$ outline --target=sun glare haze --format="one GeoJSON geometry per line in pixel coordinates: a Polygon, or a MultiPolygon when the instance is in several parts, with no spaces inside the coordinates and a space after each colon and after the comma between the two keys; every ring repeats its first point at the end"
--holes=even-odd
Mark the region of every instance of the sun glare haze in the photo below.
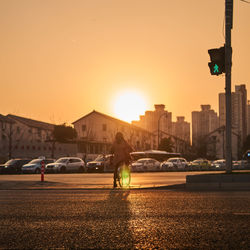
{"type": "Polygon", "coordinates": [[[145,98],[139,93],[134,91],[126,91],[117,95],[117,96],[114,102],[114,110],[115,116],[119,119],[129,122],[133,120],[138,120],[140,115],[142,115],[145,113],[147,105],[146,104],[145,98]]]}

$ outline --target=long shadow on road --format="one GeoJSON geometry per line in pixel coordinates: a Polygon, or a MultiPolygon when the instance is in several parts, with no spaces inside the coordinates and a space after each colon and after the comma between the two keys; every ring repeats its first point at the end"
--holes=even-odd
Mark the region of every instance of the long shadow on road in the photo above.
{"type": "Polygon", "coordinates": [[[98,201],[92,204],[91,210],[85,213],[84,217],[89,221],[88,225],[90,232],[87,234],[92,236],[87,238],[87,244],[83,247],[94,248],[105,248],[103,249],[112,248],[118,249],[121,248],[128,249],[133,248],[132,239],[132,233],[129,226],[129,222],[131,217],[130,204],[128,198],[131,191],[117,190],[111,190],[106,200],[98,201]]]}

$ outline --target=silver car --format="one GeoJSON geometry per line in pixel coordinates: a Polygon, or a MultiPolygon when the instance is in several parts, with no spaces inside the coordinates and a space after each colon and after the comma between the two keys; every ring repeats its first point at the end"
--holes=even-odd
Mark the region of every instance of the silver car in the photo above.
{"type": "Polygon", "coordinates": [[[160,170],[160,162],[154,159],[150,158],[144,158],[137,160],[138,161],[132,163],[131,166],[132,171],[155,171],[160,170]]]}
{"type": "Polygon", "coordinates": [[[162,171],[168,171],[175,170],[175,167],[173,163],[168,161],[165,161],[161,163],[160,168],[162,171]]]}
{"type": "Polygon", "coordinates": [[[169,162],[173,163],[174,166],[176,170],[186,170],[188,169],[188,165],[189,165],[187,161],[186,160],[186,159],[180,157],[176,157],[174,158],[170,158],[166,161],[169,162]]]}
{"type": "Polygon", "coordinates": [[[42,161],[44,161],[45,165],[49,163],[51,163],[55,161],[52,159],[34,159],[32,160],[28,163],[22,166],[22,173],[34,173],[36,174],[41,173],[42,161]]]}
{"type": "Polygon", "coordinates": [[[68,172],[81,172],[85,171],[85,165],[84,161],[80,158],[76,157],[61,157],[63,158],[59,158],[56,162],[52,163],[46,165],[45,170],[45,172],[61,173],[68,172]]]}

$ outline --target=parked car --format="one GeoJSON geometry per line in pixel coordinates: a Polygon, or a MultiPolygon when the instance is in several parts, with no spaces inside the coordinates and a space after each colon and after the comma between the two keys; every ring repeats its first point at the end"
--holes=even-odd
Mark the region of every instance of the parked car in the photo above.
{"type": "Polygon", "coordinates": [[[176,157],[174,158],[170,158],[166,161],[169,162],[173,163],[175,169],[178,170],[187,170],[188,168],[188,161],[187,163],[186,159],[180,157],[176,157]]]}
{"type": "Polygon", "coordinates": [[[109,155],[98,155],[98,157],[93,161],[88,162],[86,165],[86,171],[89,172],[103,172],[109,170],[111,167],[111,159],[112,155],[111,154],[109,155]]]}
{"type": "Polygon", "coordinates": [[[192,170],[199,170],[197,171],[204,170],[210,170],[211,168],[211,162],[205,159],[199,159],[192,161],[189,165],[189,169],[192,170]]]}
{"type": "Polygon", "coordinates": [[[63,158],[59,158],[56,162],[52,163],[46,165],[45,170],[45,172],[59,173],[72,172],[83,172],[85,169],[85,165],[84,161],[80,158],[76,157],[61,157],[63,158]]]}
{"type": "Polygon", "coordinates": [[[249,164],[248,163],[246,160],[240,160],[238,161],[233,161],[232,164],[233,164],[232,167],[233,170],[242,170],[247,169],[249,164]]]}
{"type": "Polygon", "coordinates": [[[220,160],[213,161],[211,165],[211,168],[214,170],[225,170],[226,166],[226,160],[224,159],[218,159],[220,160]]]}
{"type": "Polygon", "coordinates": [[[41,173],[42,161],[44,161],[45,165],[49,163],[55,162],[54,161],[54,159],[49,159],[37,158],[39,159],[34,159],[29,162],[29,163],[22,166],[22,172],[25,173],[34,173],[36,174],[41,173]]]}
{"type": "Polygon", "coordinates": [[[150,158],[143,158],[136,161],[131,164],[131,170],[134,171],[155,171],[160,170],[160,162],[154,159],[150,158]]]}
{"type": "Polygon", "coordinates": [[[160,168],[162,171],[171,171],[175,170],[175,166],[174,166],[173,162],[165,161],[161,163],[160,168]]]}
{"type": "Polygon", "coordinates": [[[6,162],[6,163],[1,165],[0,168],[0,172],[3,173],[22,173],[22,166],[28,163],[29,161],[30,163],[30,159],[12,159],[6,162]]]}

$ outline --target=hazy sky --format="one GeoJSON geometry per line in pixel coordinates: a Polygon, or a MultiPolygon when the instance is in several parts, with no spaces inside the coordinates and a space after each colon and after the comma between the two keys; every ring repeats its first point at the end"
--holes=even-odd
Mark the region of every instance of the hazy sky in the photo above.
{"type": "MultiPolygon", "coordinates": [[[[218,92],[224,92],[225,76],[211,76],[208,67],[209,56],[207,49],[224,46],[224,8],[225,0],[181,0],[177,1],[161,0],[0,0],[0,113],[5,115],[9,113],[49,122],[61,123],[66,122],[71,123],[94,109],[115,117],[115,103],[118,95],[127,91],[139,93],[145,100],[147,109],[154,110],[154,104],[165,104],[168,111],[172,112],[174,122],[176,116],[184,115],[191,122],[191,111],[200,110],[200,104],[210,104],[218,112],[218,92]]],[[[235,84],[245,84],[250,92],[250,4],[234,0],[234,26],[232,32],[233,57],[232,80],[232,90],[235,84]]]]}

